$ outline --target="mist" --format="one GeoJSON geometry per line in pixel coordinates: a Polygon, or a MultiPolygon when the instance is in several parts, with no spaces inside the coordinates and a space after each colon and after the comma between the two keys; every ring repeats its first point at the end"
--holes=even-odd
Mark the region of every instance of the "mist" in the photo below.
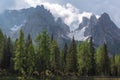
{"type": "Polygon", "coordinates": [[[0,13],[4,12],[6,10],[15,10],[13,9],[17,10],[30,7],[30,6],[27,2],[27,0],[18,0],[20,1],[16,0],[0,0],[0,13]]]}
{"type": "Polygon", "coordinates": [[[15,0],[0,0],[0,13],[6,10],[7,9],[9,9],[15,6],[16,4],[15,0]]]}

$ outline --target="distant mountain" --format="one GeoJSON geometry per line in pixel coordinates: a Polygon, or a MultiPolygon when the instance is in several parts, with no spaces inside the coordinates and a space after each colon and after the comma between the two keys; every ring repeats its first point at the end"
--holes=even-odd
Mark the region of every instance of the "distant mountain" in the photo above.
{"type": "Polygon", "coordinates": [[[120,45],[120,30],[114,23],[110,18],[108,14],[107,13],[103,13],[105,14],[102,14],[100,18],[99,18],[97,22],[94,26],[93,29],[93,33],[92,33],[94,41],[94,44],[99,45],[104,43],[102,42],[106,42],[107,43],[109,52],[113,53],[117,53],[120,52],[120,47],[119,49],[120,45]]]}
{"type": "Polygon", "coordinates": [[[90,38],[92,36],[95,47],[99,47],[98,46],[103,44],[104,42],[107,43],[108,47],[108,50],[111,54],[120,52],[119,46],[120,44],[120,30],[114,23],[110,18],[108,14],[107,13],[103,13],[99,18],[96,18],[96,15],[92,14],[90,18],[84,17],[83,16],[82,21],[80,24],[78,28],[73,31],[70,31],[70,26],[66,25],[63,20],[60,17],[57,19],[56,20],[49,10],[45,9],[44,6],[37,6],[36,8],[30,7],[32,8],[17,10],[8,10],[1,14],[0,15],[0,27],[6,35],[10,36],[13,40],[16,39],[19,35],[19,30],[22,29],[25,34],[25,36],[26,38],[28,34],[31,34],[32,39],[34,40],[37,35],[44,29],[50,34],[48,35],[53,35],[56,40],[58,41],[59,45],[61,45],[62,46],[64,42],[68,42],[68,44],[74,35],[76,41],[83,41],[90,38]]]}
{"type": "Polygon", "coordinates": [[[75,39],[78,41],[82,41],[88,39],[92,36],[93,38],[93,40],[95,47],[99,47],[97,46],[104,44],[102,43],[107,43],[108,47],[108,51],[112,54],[112,53],[116,53],[120,52],[120,48],[119,50],[120,44],[120,30],[114,23],[110,18],[108,14],[107,13],[103,13],[99,19],[96,18],[95,15],[92,15],[90,19],[89,19],[85,17],[83,17],[83,20],[81,24],[80,22],[79,28],[74,31],[69,33],[68,36],[68,37],[72,38],[70,37],[75,36],[75,39]]]}
{"type": "Polygon", "coordinates": [[[37,35],[41,33],[44,28],[49,34],[49,35],[53,35],[54,37],[59,43],[61,45],[67,40],[69,40],[67,36],[65,35],[70,32],[69,27],[60,19],[62,18],[58,18],[55,22],[55,20],[52,14],[48,10],[43,7],[45,6],[37,6],[37,7],[33,9],[34,8],[31,8],[27,9],[26,9],[24,13],[27,13],[25,14],[29,13],[29,10],[31,9],[31,11],[29,15],[27,15],[26,19],[25,17],[25,22],[23,22],[24,24],[23,23],[21,27],[19,26],[14,29],[17,31],[14,31],[10,32],[10,36],[14,39],[18,37],[19,33],[20,32],[16,30],[19,29],[17,30],[22,29],[25,35],[25,37],[29,36],[27,35],[30,34],[33,40],[35,39],[37,35]]]}

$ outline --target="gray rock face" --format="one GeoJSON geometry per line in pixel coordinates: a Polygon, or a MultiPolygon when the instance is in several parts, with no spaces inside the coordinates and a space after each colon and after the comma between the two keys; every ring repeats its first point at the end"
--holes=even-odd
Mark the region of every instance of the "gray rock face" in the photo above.
{"type": "MultiPolygon", "coordinates": [[[[43,29],[47,31],[51,37],[52,34],[53,36],[59,43],[61,46],[64,42],[64,40],[68,40],[67,36],[65,35],[70,31],[68,26],[60,19],[62,18],[58,18],[55,22],[55,20],[51,13],[42,6],[36,6],[38,7],[34,8],[32,12],[31,11],[31,15],[30,13],[26,19],[26,22],[24,24],[21,28],[23,31],[25,35],[25,39],[28,35],[29,33],[34,41],[34,39],[35,39],[37,35],[41,33],[43,29]]],[[[17,32],[16,32],[12,34],[12,38],[17,38],[19,35],[18,31],[19,32],[18,30],[17,32]]],[[[27,13],[27,10],[26,11],[27,13]]]]}
{"type": "Polygon", "coordinates": [[[86,21],[84,17],[83,21],[84,22],[82,22],[77,30],[80,30],[82,26],[83,27],[86,27],[84,34],[84,36],[92,36],[93,38],[94,44],[97,48],[100,44],[101,46],[103,43],[107,43],[108,47],[108,50],[111,54],[120,52],[120,48],[119,50],[120,44],[120,30],[113,22],[110,18],[108,14],[107,13],[103,13],[99,19],[97,19],[93,14],[90,19],[86,19],[86,21]],[[84,26],[82,25],[83,23],[84,25],[84,26]]]}
{"type": "Polygon", "coordinates": [[[94,26],[92,36],[93,34],[94,44],[99,45],[103,44],[105,41],[107,43],[109,52],[113,53],[117,53],[120,52],[119,48],[120,42],[120,36],[119,32],[120,34],[120,29],[116,26],[110,18],[108,14],[104,13],[105,14],[102,14],[100,18],[99,17],[98,21],[94,26]]]}
{"type": "Polygon", "coordinates": [[[27,9],[23,9],[18,11],[16,10],[8,10],[1,14],[0,15],[0,27],[6,35],[9,35],[13,39],[17,38],[19,34],[19,30],[21,29],[24,31],[25,35],[26,38],[28,34],[31,34],[32,39],[34,40],[37,35],[44,29],[51,35],[53,34],[54,38],[59,42],[59,45],[62,45],[65,41],[68,42],[70,41],[73,36],[79,41],[87,39],[91,36],[93,37],[93,39],[95,47],[97,47],[105,42],[107,43],[109,52],[112,53],[116,53],[120,52],[120,48],[119,50],[120,44],[120,30],[114,23],[110,18],[108,14],[107,13],[103,13],[100,17],[101,18],[96,18],[95,14],[94,16],[93,14],[90,19],[83,17],[83,19],[78,28],[74,31],[70,32],[70,30],[68,26],[59,18],[56,21],[53,16],[50,12],[50,11],[45,9],[44,6],[37,6],[36,8],[32,8],[32,7],[27,9]]]}
{"type": "Polygon", "coordinates": [[[88,26],[90,21],[88,18],[84,17],[82,19],[82,23],[80,24],[78,29],[80,30],[81,29],[84,27],[88,26]]]}
{"type": "Polygon", "coordinates": [[[92,15],[89,20],[89,22],[85,32],[84,33],[85,36],[92,35],[92,31],[94,27],[94,26],[97,22],[98,21],[95,15],[92,15]]]}
{"type": "Polygon", "coordinates": [[[19,30],[22,29],[25,35],[25,39],[28,35],[29,34],[31,34],[32,39],[34,40],[38,34],[40,34],[43,29],[44,29],[48,32],[50,36],[53,34],[54,38],[58,41],[60,45],[65,42],[63,41],[65,40],[69,40],[69,38],[65,35],[70,32],[69,27],[59,18],[55,21],[54,17],[53,16],[50,12],[50,11],[44,8],[44,6],[40,5],[42,6],[37,6],[36,8],[30,7],[32,8],[17,10],[8,10],[1,14],[0,15],[0,27],[5,34],[9,36],[14,40],[14,39],[18,38],[19,34],[19,30]]]}

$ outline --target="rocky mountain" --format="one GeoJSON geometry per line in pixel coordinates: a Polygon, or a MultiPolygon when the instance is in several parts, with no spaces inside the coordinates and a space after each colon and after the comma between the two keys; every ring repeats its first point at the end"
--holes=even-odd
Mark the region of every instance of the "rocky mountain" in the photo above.
{"type": "Polygon", "coordinates": [[[79,28],[74,31],[69,33],[68,36],[69,37],[71,38],[71,36],[75,36],[75,39],[78,41],[82,41],[88,39],[92,36],[93,38],[93,40],[95,47],[99,47],[97,46],[104,44],[102,43],[107,43],[108,47],[108,50],[111,54],[120,52],[120,48],[119,50],[120,44],[120,30],[114,23],[110,18],[108,14],[107,13],[103,13],[100,18],[97,19],[95,16],[96,15],[92,15],[90,19],[89,19],[85,17],[83,17],[83,20],[81,24],[80,22],[79,28]]]}
{"type": "Polygon", "coordinates": [[[59,42],[61,42],[58,44],[62,45],[66,40],[69,41],[68,37],[65,35],[68,34],[70,32],[69,27],[60,19],[62,18],[58,18],[56,21],[55,19],[52,14],[51,14],[49,10],[45,9],[44,6],[40,5],[42,6],[37,6],[36,8],[32,8],[32,7],[27,9],[23,9],[18,11],[17,10],[13,10],[9,11],[11,10],[5,12],[0,15],[0,23],[1,27],[0,27],[4,32],[6,34],[12,38],[13,40],[17,38],[18,38],[19,34],[19,30],[22,29],[25,35],[25,37],[27,37],[29,33],[34,41],[34,39],[35,39],[37,35],[41,33],[44,28],[49,34],[49,35],[53,35],[55,39],[59,42]]]}
{"type": "Polygon", "coordinates": [[[65,41],[69,43],[69,42],[72,38],[74,36],[76,41],[83,41],[87,39],[92,36],[95,47],[99,47],[98,46],[103,44],[104,42],[107,43],[109,52],[112,53],[116,53],[120,52],[119,46],[120,44],[120,30],[114,23],[110,18],[108,14],[107,13],[103,13],[98,19],[94,13],[90,18],[84,17],[83,16],[82,21],[80,24],[78,28],[73,31],[70,31],[70,26],[66,25],[62,19],[61,18],[57,18],[57,19],[52,15],[50,11],[44,8],[44,6],[40,5],[42,6],[37,6],[36,8],[30,7],[32,8],[17,10],[8,10],[1,14],[0,15],[0,27],[6,35],[10,36],[13,40],[17,38],[19,35],[19,30],[22,29],[25,34],[25,36],[26,38],[28,34],[31,34],[32,39],[34,40],[37,35],[44,29],[51,35],[53,35],[56,40],[58,41],[59,45],[62,45],[65,41]]]}
{"type": "Polygon", "coordinates": [[[119,50],[120,44],[120,30],[114,23],[110,18],[108,14],[104,13],[105,14],[102,14],[100,18],[98,20],[96,24],[94,25],[92,33],[94,41],[94,44],[99,45],[104,43],[105,41],[107,43],[109,52],[113,53],[117,53],[120,52],[120,48],[119,50]]]}

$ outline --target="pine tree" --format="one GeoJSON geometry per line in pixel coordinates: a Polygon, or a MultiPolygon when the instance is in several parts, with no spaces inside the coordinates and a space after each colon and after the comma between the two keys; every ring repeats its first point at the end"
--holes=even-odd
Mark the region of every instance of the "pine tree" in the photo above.
{"type": "Polygon", "coordinates": [[[114,54],[111,58],[111,64],[110,62],[111,66],[111,75],[113,76],[117,76],[117,67],[115,63],[115,56],[114,54]]]}
{"type": "Polygon", "coordinates": [[[6,38],[4,42],[2,53],[1,67],[2,69],[6,69],[6,70],[10,71],[11,66],[12,62],[11,64],[12,60],[12,56],[13,52],[12,43],[10,38],[6,38]]]}
{"type": "Polygon", "coordinates": [[[119,55],[115,55],[115,62],[117,73],[116,71],[117,76],[120,76],[120,55],[118,54],[119,55]]]}
{"type": "Polygon", "coordinates": [[[44,71],[50,68],[50,38],[48,34],[44,29],[41,34],[37,36],[36,41],[38,45],[37,46],[37,57],[38,55],[37,59],[38,57],[37,63],[37,68],[38,66],[37,70],[39,67],[39,71],[44,71]]]}
{"type": "Polygon", "coordinates": [[[0,28],[0,63],[1,65],[1,61],[3,57],[2,54],[3,48],[5,37],[3,34],[2,30],[0,28]]]}
{"type": "Polygon", "coordinates": [[[88,72],[88,75],[93,75],[91,76],[95,75],[96,68],[95,57],[95,53],[93,44],[92,39],[92,37],[90,37],[89,48],[88,48],[90,56],[90,65],[89,66],[90,68],[88,72]]]}
{"type": "Polygon", "coordinates": [[[65,71],[66,63],[66,59],[68,52],[68,47],[66,42],[64,45],[64,47],[62,51],[62,66],[64,73],[65,71]]]}
{"type": "Polygon", "coordinates": [[[54,40],[52,40],[51,45],[50,51],[51,53],[51,59],[50,60],[51,64],[51,68],[53,72],[57,74],[58,70],[59,72],[61,68],[60,61],[61,61],[60,58],[60,52],[57,42],[54,40]]]}
{"type": "Polygon", "coordinates": [[[70,45],[69,51],[67,55],[66,66],[67,73],[68,72],[70,73],[77,72],[77,55],[76,44],[74,38],[74,36],[70,45]]]}
{"type": "Polygon", "coordinates": [[[83,43],[79,44],[78,49],[78,68],[80,75],[85,76],[91,75],[90,74],[90,73],[92,69],[92,63],[93,65],[92,60],[92,56],[93,58],[92,53],[92,51],[90,45],[88,41],[84,41],[86,42],[81,42],[83,43]]]}
{"type": "Polygon", "coordinates": [[[26,42],[26,70],[28,75],[30,76],[34,70],[35,66],[35,53],[34,48],[31,37],[30,38],[30,34],[29,34],[27,39],[26,42]]]}
{"type": "Polygon", "coordinates": [[[96,59],[97,71],[98,75],[105,75],[106,76],[110,74],[110,66],[109,55],[108,57],[107,47],[105,43],[104,45],[99,47],[97,50],[95,58],[96,59]]]}
{"type": "Polygon", "coordinates": [[[14,66],[15,70],[16,70],[23,74],[24,75],[26,75],[26,59],[25,46],[24,33],[23,34],[22,30],[20,30],[20,35],[18,41],[17,39],[17,43],[15,53],[14,62],[14,66]]]}
{"type": "Polygon", "coordinates": [[[66,42],[63,49],[63,56],[64,64],[66,64],[66,58],[68,51],[68,47],[66,42]]]}

